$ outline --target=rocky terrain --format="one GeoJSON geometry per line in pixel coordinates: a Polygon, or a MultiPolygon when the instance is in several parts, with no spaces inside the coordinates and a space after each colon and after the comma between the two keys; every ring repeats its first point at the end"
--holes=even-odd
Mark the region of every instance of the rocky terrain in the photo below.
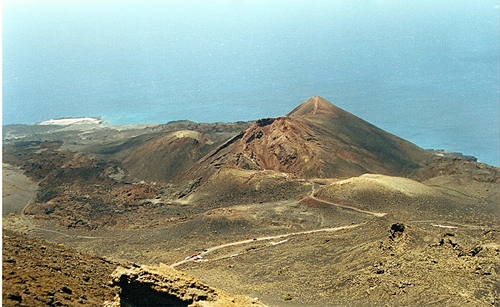
{"type": "Polygon", "coordinates": [[[106,300],[113,300],[118,291],[108,286],[109,276],[118,264],[103,259],[94,257],[69,249],[62,243],[54,244],[28,236],[9,231],[4,228],[2,236],[2,306],[72,306],[77,305],[102,306],[106,300]]]}
{"type": "Polygon", "coordinates": [[[5,230],[2,235],[3,249],[2,283],[3,287],[2,306],[128,306],[212,306],[216,307],[265,306],[257,300],[242,296],[233,296],[217,289],[205,285],[188,275],[164,265],[159,267],[141,267],[131,264],[123,266],[103,258],[93,257],[68,248],[63,244],[53,244],[21,234],[5,230]]]}
{"type": "MultiPolygon", "coordinates": [[[[193,275],[202,284],[253,298],[240,300],[234,297],[219,306],[231,306],[233,298],[242,305],[263,303],[270,306],[375,306],[376,305],[499,306],[499,168],[479,163],[467,156],[424,150],[376,127],[316,96],[303,103],[287,115],[255,122],[197,124],[186,120],[163,125],[116,127],[102,125],[102,122],[69,125],[16,125],[3,127],[3,228],[7,238],[4,241],[4,302],[36,305],[48,301],[47,291],[54,291],[52,303],[101,305],[107,299],[111,303],[119,289],[108,287],[109,280],[122,287],[120,279],[139,282],[144,274],[147,286],[137,286],[157,298],[158,293],[189,293],[168,283],[182,275],[163,266],[161,262],[193,275]],[[81,282],[80,268],[73,270],[71,260],[85,261],[92,266],[109,266],[100,277],[81,282]],[[51,278],[53,270],[43,265],[63,261],[70,265],[54,272],[64,272],[69,281],[50,280],[50,290],[35,285],[51,278]],[[81,288],[97,289],[95,298],[77,299],[81,288]],[[43,267],[48,271],[34,282],[22,277],[43,267]],[[109,275],[122,262],[125,277],[112,277],[109,275]]],[[[193,296],[180,304],[198,304],[193,296]]]]}
{"type": "Polygon", "coordinates": [[[241,296],[232,296],[224,292],[205,285],[187,274],[178,271],[164,264],[155,267],[145,266],[140,266],[118,267],[112,274],[112,286],[119,287],[120,292],[114,302],[106,302],[105,306],[166,306],[179,307],[183,306],[202,307],[233,307],[246,306],[265,307],[259,300],[241,296]]]}

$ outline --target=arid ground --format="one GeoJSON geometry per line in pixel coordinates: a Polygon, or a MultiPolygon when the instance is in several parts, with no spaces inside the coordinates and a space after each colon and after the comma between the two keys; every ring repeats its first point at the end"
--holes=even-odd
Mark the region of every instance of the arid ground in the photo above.
{"type": "Polygon", "coordinates": [[[230,293],[249,296],[250,302],[279,306],[499,306],[500,238],[498,201],[500,197],[498,168],[479,163],[460,155],[446,157],[420,148],[380,129],[334,106],[319,97],[313,97],[284,117],[253,122],[201,124],[184,121],[158,125],[117,127],[94,124],[58,126],[17,125],[4,127],[3,170],[3,305],[8,306],[53,306],[100,305],[113,299],[119,290],[108,285],[111,273],[120,265],[170,265],[193,276],[203,283],[230,293]]]}

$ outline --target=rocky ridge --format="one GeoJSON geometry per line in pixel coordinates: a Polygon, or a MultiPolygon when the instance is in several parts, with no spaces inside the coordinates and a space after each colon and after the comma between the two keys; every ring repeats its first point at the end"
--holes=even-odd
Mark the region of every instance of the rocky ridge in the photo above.
{"type": "Polygon", "coordinates": [[[138,266],[118,267],[111,275],[112,278],[111,285],[120,288],[119,294],[113,302],[106,302],[105,306],[109,307],[118,306],[139,307],[143,306],[202,307],[236,307],[249,306],[262,307],[266,306],[257,299],[251,299],[247,297],[239,296],[232,296],[223,291],[211,287],[203,284],[194,278],[186,274],[176,270],[164,264],[155,267],[149,266],[138,266]]]}

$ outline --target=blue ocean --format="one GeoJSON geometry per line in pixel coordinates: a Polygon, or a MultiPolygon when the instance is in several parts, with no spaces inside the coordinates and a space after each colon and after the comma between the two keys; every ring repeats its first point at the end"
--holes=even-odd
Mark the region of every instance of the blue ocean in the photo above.
{"type": "Polygon", "coordinates": [[[482,162],[499,166],[499,2],[495,0],[412,0],[404,1],[382,0],[297,1],[283,0],[144,1],[122,0],[83,0],[63,1],[41,0],[3,0],[3,124],[28,123],[63,117],[101,116],[110,124],[164,123],[184,119],[201,122],[245,121],[284,115],[312,96],[318,95],[379,127],[425,148],[444,149],[475,156],[482,162]]]}

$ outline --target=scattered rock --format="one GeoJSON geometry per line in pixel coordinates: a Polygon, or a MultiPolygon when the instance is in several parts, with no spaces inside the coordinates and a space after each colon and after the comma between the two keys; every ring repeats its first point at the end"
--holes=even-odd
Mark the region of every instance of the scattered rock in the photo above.
{"type": "Polygon", "coordinates": [[[9,231],[4,229],[3,233],[9,236],[3,235],[3,254],[4,258],[2,270],[2,287],[3,291],[2,306],[80,306],[78,302],[84,295],[86,306],[102,306],[105,300],[111,300],[115,295],[115,289],[106,286],[109,274],[116,268],[116,264],[111,264],[66,248],[63,254],[57,245],[42,241],[34,238],[9,231]],[[88,276],[88,282],[83,282],[81,276],[88,276]]]}
{"type": "Polygon", "coordinates": [[[469,252],[470,257],[471,256],[475,256],[484,249],[480,246],[478,246],[474,248],[469,252]]]}
{"type": "Polygon", "coordinates": [[[288,301],[292,300],[292,296],[290,294],[286,294],[283,298],[284,301],[288,301]]]}
{"type": "Polygon", "coordinates": [[[61,291],[68,294],[72,294],[73,292],[69,287],[65,286],[64,285],[61,289],[61,291]]]}
{"type": "Polygon", "coordinates": [[[9,299],[12,300],[20,302],[22,301],[22,296],[18,293],[9,293],[8,296],[9,299]]]}

